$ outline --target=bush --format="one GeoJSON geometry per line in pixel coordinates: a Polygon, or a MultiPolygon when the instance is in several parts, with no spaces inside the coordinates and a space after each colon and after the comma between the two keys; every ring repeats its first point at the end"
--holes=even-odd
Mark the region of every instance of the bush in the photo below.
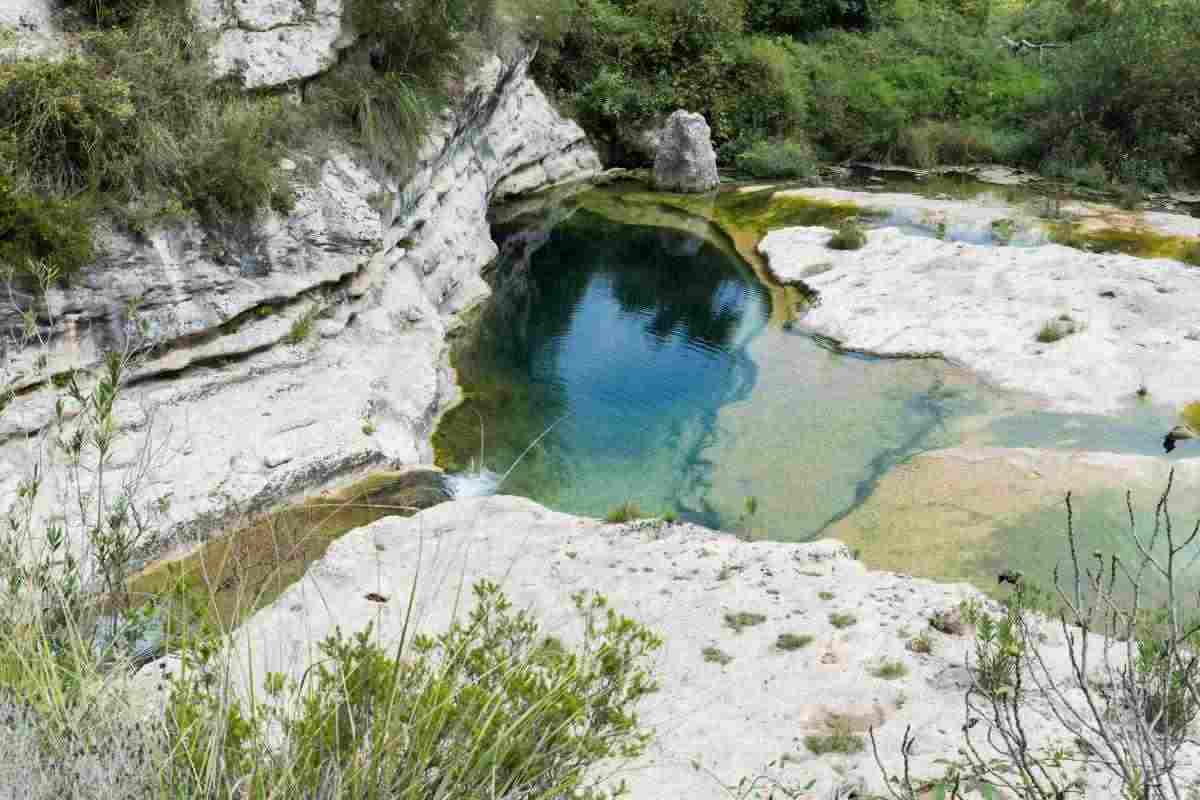
{"type": "Polygon", "coordinates": [[[757,178],[802,178],[814,176],[817,169],[816,161],[811,148],[803,142],[792,140],[775,142],[767,141],[759,141],[737,156],[736,162],[739,170],[757,178]]]}
{"type": "Polygon", "coordinates": [[[851,219],[843,222],[828,241],[827,247],[834,250],[845,251],[859,250],[867,244],[867,237],[865,232],[855,220],[851,219]]]}
{"type": "Polygon", "coordinates": [[[208,648],[189,658],[172,687],[168,719],[179,746],[172,754],[169,778],[175,786],[205,791],[205,795],[278,796],[287,788],[324,797],[453,797],[460,798],[593,796],[591,768],[602,761],[637,756],[648,741],[633,710],[643,696],[654,689],[645,663],[661,642],[640,625],[616,614],[601,597],[577,595],[574,602],[584,624],[583,643],[575,650],[543,634],[528,612],[516,612],[495,584],[483,582],[474,586],[476,605],[468,618],[437,637],[418,636],[397,652],[388,653],[372,638],[370,627],[348,639],[339,631],[320,644],[323,657],[302,690],[273,674],[266,683],[277,704],[244,711],[237,702],[213,701],[222,689],[208,648]],[[269,723],[282,733],[281,757],[269,757],[264,733],[269,723]],[[298,707],[288,703],[289,692],[297,692],[298,707]]]}
{"type": "Polygon", "coordinates": [[[20,272],[38,272],[33,263],[38,262],[59,275],[69,275],[90,261],[94,255],[89,210],[84,202],[77,200],[61,200],[16,192],[8,179],[0,174],[0,266],[6,265],[20,272]]]}

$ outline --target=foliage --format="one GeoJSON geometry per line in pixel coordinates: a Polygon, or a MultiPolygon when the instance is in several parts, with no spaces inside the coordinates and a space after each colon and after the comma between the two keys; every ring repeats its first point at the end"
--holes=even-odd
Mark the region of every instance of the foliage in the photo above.
{"type": "Polygon", "coordinates": [[[710,645],[702,649],[702,657],[706,663],[715,663],[721,666],[725,666],[732,662],[733,657],[716,647],[710,645]]]}
{"type": "Polygon", "coordinates": [[[813,636],[806,634],[783,633],[778,636],[775,646],[779,649],[785,651],[793,651],[801,649],[811,644],[813,640],[813,636]]]}
{"type": "Polygon", "coordinates": [[[765,622],[767,617],[761,613],[741,611],[743,612],[729,612],[724,615],[724,623],[736,633],[741,633],[745,628],[756,626],[765,622]]]}
{"type": "Polygon", "coordinates": [[[77,270],[93,257],[93,244],[89,214],[85,204],[78,200],[63,200],[15,191],[9,179],[0,174],[0,271],[5,266],[23,273],[35,272],[39,266],[52,270],[57,275],[67,275],[77,270]]]}
{"type": "Polygon", "coordinates": [[[854,219],[844,220],[826,244],[829,249],[844,251],[850,251],[862,249],[867,244],[867,236],[861,225],[854,219]]]}
{"type": "Polygon", "coordinates": [[[736,159],[737,166],[740,171],[757,178],[798,178],[811,177],[816,173],[817,167],[813,151],[806,143],[797,140],[775,141],[760,140],[741,152],[736,159]]]}
{"type": "Polygon", "coordinates": [[[876,27],[885,22],[894,11],[895,3],[891,0],[748,0],[746,18],[749,29],[758,32],[798,37],[804,37],[832,28],[863,30],[876,27]]]}
{"type": "Polygon", "coordinates": [[[857,624],[858,620],[854,614],[847,612],[834,612],[829,615],[829,620],[831,625],[838,629],[844,629],[857,624]]]}
{"type": "Polygon", "coordinates": [[[643,627],[615,613],[601,597],[580,594],[573,599],[583,624],[583,641],[576,650],[543,635],[528,612],[515,612],[496,584],[481,582],[475,586],[475,608],[438,637],[418,635],[388,654],[367,629],[347,638],[339,630],[320,645],[323,656],[303,689],[287,683],[282,675],[269,676],[265,685],[275,701],[246,712],[238,701],[222,701],[221,677],[213,672],[207,649],[173,680],[170,713],[176,740],[185,744],[172,754],[172,779],[177,785],[224,795],[241,787],[242,797],[280,796],[284,786],[332,797],[488,798],[498,796],[600,798],[588,768],[604,759],[626,759],[641,753],[649,736],[641,730],[633,707],[654,687],[644,663],[661,642],[643,627]],[[262,741],[267,724],[278,726],[283,738],[282,758],[270,758],[262,741]]]}
{"type": "Polygon", "coordinates": [[[612,524],[621,524],[638,520],[644,516],[638,504],[632,501],[628,501],[615,507],[608,512],[605,517],[605,522],[612,524]]]}
{"type": "Polygon", "coordinates": [[[833,718],[827,721],[828,733],[824,734],[812,734],[805,736],[804,741],[805,747],[812,753],[819,756],[832,753],[839,754],[852,755],[863,751],[865,746],[863,738],[859,735],[852,732],[848,723],[844,720],[837,718],[833,718]]]}

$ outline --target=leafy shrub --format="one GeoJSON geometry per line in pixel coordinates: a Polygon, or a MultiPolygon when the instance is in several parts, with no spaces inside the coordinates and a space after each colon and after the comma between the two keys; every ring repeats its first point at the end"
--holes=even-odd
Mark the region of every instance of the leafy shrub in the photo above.
{"type": "Polygon", "coordinates": [[[68,275],[87,263],[93,256],[92,236],[88,210],[81,200],[61,200],[16,192],[9,179],[0,174],[0,265],[6,265],[21,272],[31,271],[31,262],[40,262],[59,275],[68,275]]]}
{"type": "Polygon", "coordinates": [[[746,12],[747,25],[751,30],[767,33],[799,37],[804,37],[829,28],[842,28],[856,30],[863,30],[877,26],[886,20],[895,7],[894,0],[748,0],[746,12]]]}
{"type": "Polygon", "coordinates": [[[57,62],[26,60],[0,66],[0,135],[9,139],[9,147],[20,163],[34,175],[42,186],[74,190],[112,185],[114,179],[112,168],[115,160],[133,145],[137,108],[133,102],[131,84],[123,76],[102,73],[93,63],[78,54],[57,62]]]}
{"type": "Polygon", "coordinates": [[[217,788],[219,797],[237,789],[253,798],[288,787],[329,797],[514,797],[591,796],[589,768],[606,759],[632,757],[643,750],[649,735],[640,729],[634,708],[654,687],[645,663],[661,642],[643,627],[615,613],[601,597],[577,595],[574,602],[583,622],[583,641],[577,650],[545,636],[527,612],[516,612],[495,584],[481,582],[474,587],[476,605],[468,618],[437,637],[418,636],[393,655],[383,650],[367,629],[348,638],[339,631],[320,644],[322,655],[292,711],[285,701],[290,691],[280,675],[269,676],[266,687],[279,703],[245,712],[237,702],[209,702],[222,691],[209,659],[193,660],[173,682],[170,703],[172,729],[185,746],[173,751],[170,778],[177,786],[217,788]],[[282,757],[266,757],[262,736],[268,722],[283,732],[282,757]]]}
{"type": "Polygon", "coordinates": [[[758,178],[799,178],[813,176],[816,171],[816,162],[811,147],[801,141],[792,140],[776,142],[759,141],[737,156],[736,162],[739,170],[758,178]]]}
{"type": "Polygon", "coordinates": [[[835,232],[828,242],[827,247],[834,250],[847,251],[858,250],[865,246],[867,239],[866,233],[856,221],[851,219],[843,222],[835,232]]]}

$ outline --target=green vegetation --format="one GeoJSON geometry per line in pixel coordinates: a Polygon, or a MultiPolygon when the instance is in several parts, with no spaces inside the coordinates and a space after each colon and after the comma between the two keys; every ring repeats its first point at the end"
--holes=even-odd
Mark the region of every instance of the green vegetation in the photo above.
{"type": "Polygon", "coordinates": [[[793,651],[801,649],[811,644],[815,640],[813,636],[806,634],[783,633],[778,636],[775,645],[777,649],[785,651],[793,651]]]}
{"type": "Polygon", "coordinates": [[[835,599],[835,593],[826,590],[818,591],[818,598],[823,601],[827,602],[835,599]]]}
{"type": "Polygon", "coordinates": [[[605,516],[605,522],[612,524],[621,524],[638,520],[643,518],[643,514],[638,504],[632,501],[627,501],[610,510],[605,516]]]}
{"type": "Polygon", "coordinates": [[[733,657],[718,648],[714,646],[706,646],[702,651],[702,656],[705,662],[710,663],[715,663],[721,666],[726,666],[734,660],[733,657]]]}
{"type": "Polygon", "coordinates": [[[773,141],[761,140],[739,153],[736,159],[736,165],[740,171],[757,178],[804,178],[813,176],[817,170],[817,161],[810,145],[801,141],[773,141]]]}
{"type": "Polygon", "coordinates": [[[289,211],[295,201],[288,174],[278,167],[284,155],[303,150],[321,158],[327,132],[365,148],[400,171],[407,167],[432,113],[446,103],[449,79],[468,69],[484,35],[494,30],[493,0],[426,0],[397,7],[383,0],[353,0],[345,10],[365,49],[306,86],[300,103],[288,102],[279,92],[245,93],[234,80],[212,82],[207,64],[210,37],[196,29],[188,3],[177,0],[71,0],[63,18],[77,46],[61,61],[23,59],[0,65],[0,264],[21,271],[50,269],[63,278],[91,259],[91,229],[100,215],[139,235],[163,224],[194,216],[213,226],[242,225],[263,210],[289,211]]]}
{"type": "Polygon", "coordinates": [[[1181,417],[1184,423],[1194,431],[1200,432],[1200,402],[1193,402],[1184,407],[1181,413],[1181,417]]]}
{"type": "Polygon", "coordinates": [[[741,633],[745,628],[759,625],[766,622],[767,617],[761,613],[741,611],[743,612],[729,612],[724,615],[724,623],[736,633],[741,633]]]}
{"type": "Polygon", "coordinates": [[[871,674],[875,677],[887,680],[893,680],[901,678],[908,674],[908,669],[901,661],[885,659],[871,669],[871,674]]]}
{"type": "Polygon", "coordinates": [[[1045,344],[1055,343],[1081,330],[1081,325],[1068,315],[1064,314],[1043,324],[1035,336],[1037,342],[1045,344]]]}
{"type": "Polygon", "coordinates": [[[830,249],[844,251],[859,250],[867,244],[867,237],[865,232],[856,220],[848,219],[842,223],[826,245],[830,249]]]}
{"type": "Polygon", "coordinates": [[[829,621],[835,628],[844,629],[856,625],[858,620],[854,614],[846,612],[834,612],[829,615],[829,621]]]}
{"type": "Polygon", "coordinates": [[[933,650],[933,645],[931,637],[924,630],[922,632],[908,639],[906,643],[906,648],[910,651],[919,654],[930,654],[933,650]]]}
{"type": "Polygon", "coordinates": [[[951,163],[1000,162],[1027,166],[1106,189],[1160,190],[1169,182],[1196,179],[1200,138],[1191,122],[1200,108],[1200,79],[1190,67],[1200,55],[1200,30],[1190,23],[1200,9],[1200,0],[1121,3],[1110,0],[1018,0],[1006,3],[969,0],[703,0],[687,3],[677,0],[521,0],[532,35],[543,43],[533,69],[539,80],[611,149],[617,161],[638,162],[637,133],[679,106],[703,113],[710,123],[721,160],[759,178],[802,175],[810,146],[823,159],[861,158],[897,161],[921,168],[951,163]],[[1059,45],[1039,52],[1012,50],[1000,45],[1004,37],[1059,45]]]}
{"type": "Polygon", "coordinates": [[[316,322],[322,312],[321,305],[314,303],[294,320],[285,338],[286,343],[295,345],[303,343],[311,336],[316,322]]]}
{"type": "Polygon", "coordinates": [[[848,723],[835,717],[827,722],[830,732],[826,734],[812,734],[805,736],[804,743],[807,749],[815,755],[837,754],[850,755],[862,752],[865,747],[863,738],[859,735],[852,732],[848,723]]]}

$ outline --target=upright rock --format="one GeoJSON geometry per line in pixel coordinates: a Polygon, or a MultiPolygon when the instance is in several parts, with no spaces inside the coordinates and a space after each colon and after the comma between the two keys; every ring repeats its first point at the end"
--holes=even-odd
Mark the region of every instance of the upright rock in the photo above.
{"type": "Polygon", "coordinates": [[[714,189],[719,183],[715,153],[712,146],[710,128],[702,115],[677,109],[668,119],[662,131],[654,166],[654,184],[659,190],[700,193],[714,189]]]}

